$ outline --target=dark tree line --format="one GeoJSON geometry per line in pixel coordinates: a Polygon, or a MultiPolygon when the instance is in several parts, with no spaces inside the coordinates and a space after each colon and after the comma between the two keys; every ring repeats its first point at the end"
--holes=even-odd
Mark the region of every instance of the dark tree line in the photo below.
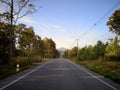
{"type": "Polygon", "coordinates": [[[115,60],[119,61],[120,59],[120,47],[119,42],[117,37],[114,37],[116,38],[112,40],[108,43],[104,44],[103,42],[99,41],[98,41],[96,45],[92,46],[93,45],[82,47],[83,48],[79,48],[78,54],[77,56],[77,51],[78,50],[74,49],[78,47],[75,47],[70,50],[66,50],[64,53],[64,57],[67,58],[73,58],[77,57],[77,59],[78,61],[83,60],[96,60],[100,59],[105,60],[115,60]]]}

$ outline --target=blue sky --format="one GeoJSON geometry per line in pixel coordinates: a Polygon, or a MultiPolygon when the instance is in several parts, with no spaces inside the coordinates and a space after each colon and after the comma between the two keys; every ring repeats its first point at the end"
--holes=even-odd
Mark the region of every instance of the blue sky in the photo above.
{"type": "Polygon", "coordinates": [[[51,38],[55,41],[57,49],[58,48],[63,47],[67,48],[71,48],[75,46],[76,46],[76,42],[74,43],[73,43],[75,39],[79,38],[79,47],[82,47],[86,45],[94,45],[98,40],[102,40],[104,42],[109,38],[114,36],[115,35],[108,31],[109,30],[107,26],[106,25],[106,21],[107,23],[108,19],[112,14],[115,10],[120,8],[120,0],[41,0],[41,2],[37,3],[36,1],[36,5],[42,5],[43,8],[40,9],[39,12],[36,13],[25,17],[19,20],[20,23],[24,23],[28,26],[33,26],[36,34],[42,37],[42,38],[46,37],[51,38]],[[92,26],[104,15],[117,3],[119,3],[119,5],[114,8],[109,14],[92,28],[89,28],[92,26]],[[89,30],[89,31],[85,36],[84,34],[89,30]]]}

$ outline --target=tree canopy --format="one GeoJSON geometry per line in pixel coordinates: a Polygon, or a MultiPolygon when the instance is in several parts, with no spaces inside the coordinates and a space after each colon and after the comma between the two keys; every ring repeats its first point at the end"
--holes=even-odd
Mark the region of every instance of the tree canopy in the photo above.
{"type": "Polygon", "coordinates": [[[19,48],[23,50],[23,48],[26,48],[27,50],[31,48],[32,50],[33,46],[31,45],[34,45],[32,41],[36,41],[38,39],[36,39],[34,31],[32,27],[26,28],[26,25],[22,24],[18,26],[17,27],[16,23],[18,20],[19,19],[27,15],[32,14],[37,11],[37,6],[33,3],[36,1],[32,2],[32,0],[0,0],[0,5],[4,7],[7,7],[4,11],[0,12],[0,43],[1,41],[0,46],[0,63],[4,62],[6,59],[6,63],[8,63],[12,58],[16,49],[15,45],[16,46],[20,46],[19,48]]]}
{"type": "Polygon", "coordinates": [[[107,21],[108,28],[109,26],[109,31],[110,31],[117,34],[118,35],[120,35],[120,9],[118,10],[116,10],[111,17],[110,16],[108,23],[107,21]]]}
{"type": "Polygon", "coordinates": [[[0,18],[1,22],[4,22],[11,25],[15,25],[18,19],[19,19],[25,16],[33,13],[37,11],[36,7],[38,7],[32,2],[30,1],[32,0],[0,0],[0,3],[6,7],[8,8],[2,13],[0,13],[0,18]]]}
{"type": "Polygon", "coordinates": [[[119,60],[120,58],[120,49],[119,42],[117,37],[115,37],[115,39],[110,41],[109,45],[106,47],[105,51],[105,55],[108,59],[112,59],[119,60]]]}

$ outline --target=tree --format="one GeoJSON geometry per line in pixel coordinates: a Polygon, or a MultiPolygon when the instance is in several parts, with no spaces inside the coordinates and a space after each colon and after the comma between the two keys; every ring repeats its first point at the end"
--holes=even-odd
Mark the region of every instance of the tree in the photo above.
{"type": "Polygon", "coordinates": [[[86,60],[87,58],[88,53],[87,46],[84,47],[80,49],[79,48],[78,56],[78,60],[86,60]]]}
{"type": "MultiPolygon", "coordinates": [[[[0,0],[0,4],[2,5],[6,5],[3,7],[7,7],[6,10],[5,9],[3,13],[0,12],[0,22],[4,23],[5,27],[4,29],[4,33],[5,35],[0,36],[1,39],[3,37],[1,36],[6,36],[6,39],[8,39],[7,43],[8,47],[7,45],[6,50],[9,50],[6,52],[9,52],[9,54],[6,54],[9,59],[11,59],[14,54],[15,48],[15,40],[16,36],[15,31],[15,25],[18,19],[19,19],[25,16],[33,13],[37,11],[35,8],[35,5],[30,2],[30,0],[0,0]]],[[[1,28],[0,30],[2,30],[1,28]]],[[[2,42],[4,42],[3,40],[2,42]]]]}
{"type": "Polygon", "coordinates": [[[96,54],[95,51],[95,46],[89,45],[87,48],[87,53],[86,58],[90,60],[92,60],[96,59],[95,54],[96,54]]]}
{"type": "Polygon", "coordinates": [[[106,45],[104,45],[104,43],[100,41],[99,40],[94,48],[95,48],[95,55],[97,59],[100,57],[102,57],[103,59],[104,56],[106,45]]]}
{"type": "Polygon", "coordinates": [[[25,56],[37,56],[35,55],[40,56],[43,58],[44,56],[48,58],[53,58],[58,56],[59,54],[56,48],[56,46],[55,42],[51,39],[46,38],[42,40],[40,36],[36,35],[35,36],[34,29],[31,27],[26,27],[26,25],[22,24],[18,24],[20,25],[16,26],[16,30],[17,40],[16,44],[17,42],[18,44],[17,48],[21,50],[23,53],[22,55],[25,56]]]}
{"type": "Polygon", "coordinates": [[[38,55],[42,57],[44,57],[45,53],[44,51],[45,47],[43,41],[42,41],[40,36],[36,35],[35,34],[35,38],[33,42],[33,48],[35,52],[35,53],[33,54],[38,55]]]}
{"type": "Polygon", "coordinates": [[[5,32],[6,28],[5,30],[5,25],[2,23],[0,23],[0,64],[8,63],[10,61],[8,61],[9,59],[8,54],[9,56],[8,48],[9,50],[8,44],[9,46],[9,39],[6,35],[5,32]]]}
{"type": "Polygon", "coordinates": [[[108,59],[110,59],[113,60],[111,59],[116,60],[120,60],[120,47],[118,43],[119,42],[117,37],[115,37],[115,39],[110,42],[110,45],[109,43],[105,50],[105,57],[108,59]]]}
{"type": "Polygon", "coordinates": [[[96,45],[92,46],[93,45],[86,46],[80,49],[79,50],[78,56],[78,60],[94,60],[99,58],[99,57],[103,58],[104,56],[105,49],[106,45],[103,45],[105,44],[100,41],[98,41],[96,45]]]}
{"type": "Polygon", "coordinates": [[[63,57],[67,58],[71,57],[68,55],[70,54],[70,50],[68,49],[64,51],[63,57]]]}
{"type": "Polygon", "coordinates": [[[14,30],[14,29],[11,25],[7,25],[3,23],[2,22],[3,27],[0,27],[0,35],[1,33],[0,38],[0,47],[1,45],[0,49],[0,53],[1,51],[0,56],[2,56],[0,59],[1,59],[1,63],[5,61],[7,63],[5,64],[9,63],[9,62],[12,57],[14,52],[13,52],[15,48],[15,42],[14,44],[15,40],[15,36],[12,30],[14,30]]]}
{"type": "MultiPolygon", "coordinates": [[[[33,27],[26,28],[25,26],[26,25],[21,25],[21,28],[23,26],[22,31],[19,33],[18,34],[19,38],[18,36],[18,41],[19,47],[25,54],[24,55],[30,56],[28,55],[32,54],[32,50],[34,50],[33,46],[34,46],[35,43],[33,43],[37,40],[36,39],[33,27]]],[[[19,30],[19,29],[18,28],[18,30],[19,30]]]]}
{"type": "Polygon", "coordinates": [[[120,9],[118,10],[116,10],[111,17],[110,16],[108,23],[107,21],[107,25],[109,26],[110,31],[117,34],[118,35],[120,35],[120,9]]]}
{"type": "Polygon", "coordinates": [[[77,57],[78,49],[78,47],[73,47],[70,51],[70,57],[77,57]]]}
{"type": "Polygon", "coordinates": [[[45,38],[43,41],[45,48],[45,57],[50,58],[54,58],[58,56],[59,54],[56,48],[56,46],[55,42],[51,39],[45,38]]]}
{"type": "Polygon", "coordinates": [[[4,5],[8,7],[8,10],[6,10],[2,13],[0,15],[1,19],[1,23],[2,21],[7,23],[8,24],[12,26],[16,24],[17,20],[25,16],[33,13],[39,10],[36,9],[36,6],[29,0],[0,0],[0,2],[4,4],[4,5]]]}

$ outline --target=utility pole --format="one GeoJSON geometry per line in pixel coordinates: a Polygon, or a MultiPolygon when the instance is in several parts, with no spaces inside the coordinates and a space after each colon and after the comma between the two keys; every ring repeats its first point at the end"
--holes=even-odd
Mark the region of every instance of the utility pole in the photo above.
{"type": "Polygon", "coordinates": [[[77,45],[77,57],[78,57],[79,45],[78,43],[79,39],[76,39],[77,45]]]}

